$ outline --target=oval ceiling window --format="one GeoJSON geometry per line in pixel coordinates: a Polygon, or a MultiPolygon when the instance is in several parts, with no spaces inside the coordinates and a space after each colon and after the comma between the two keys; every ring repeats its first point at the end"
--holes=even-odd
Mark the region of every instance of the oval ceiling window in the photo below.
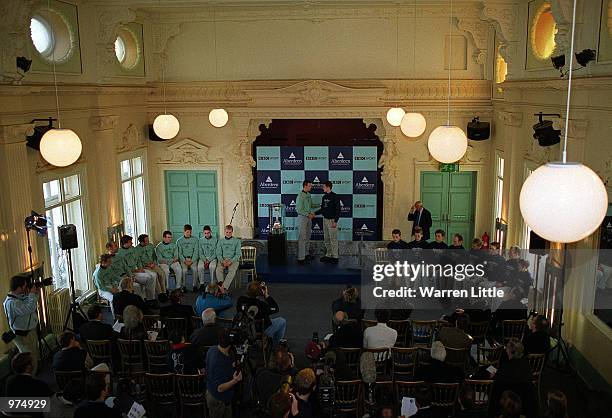
{"type": "Polygon", "coordinates": [[[549,3],[544,3],[539,9],[536,14],[533,21],[531,31],[531,47],[534,55],[539,59],[544,60],[550,58],[555,48],[555,35],[557,32],[556,23],[549,3]]]}
{"type": "Polygon", "coordinates": [[[46,57],[51,53],[54,46],[54,37],[52,29],[49,23],[45,19],[40,16],[35,16],[31,18],[30,25],[31,37],[35,49],[42,55],[46,57]]]}
{"type": "Polygon", "coordinates": [[[133,69],[139,62],[141,55],[141,53],[138,41],[135,35],[127,28],[120,28],[114,45],[116,57],[121,67],[128,70],[133,69]]]}
{"type": "Polygon", "coordinates": [[[60,63],[67,60],[70,56],[73,50],[72,34],[69,26],[65,19],[55,11],[50,9],[41,9],[32,16],[30,22],[30,34],[32,43],[35,49],[45,60],[60,63]]]}

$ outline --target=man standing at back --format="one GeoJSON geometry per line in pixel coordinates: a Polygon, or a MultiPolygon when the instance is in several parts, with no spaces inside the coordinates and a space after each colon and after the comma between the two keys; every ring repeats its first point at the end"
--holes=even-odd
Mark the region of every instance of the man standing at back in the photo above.
{"type": "Polygon", "coordinates": [[[326,249],[326,254],[319,260],[328,263],[338,263],[339,259],[338,248],[338,232],[337,224],[341,213],[340,200],[335,192],[332,191],[333,184],[329,181],[326,181],[323,186],[324,195],[322,199],[321,208],[314,213],[317,215],[322,213],[323,219],[324,242],[326,249]]]}
{"type": "Polygon", "coordinates": [[[421,201],[416,201],[412,207],[408,215],[408,221],[413,221],[412,234],[413,235],[417,226],[422,228],[423,238],[426,241],[430,239],[430,229],[432,225],[432,220],[430,211],[424,208],[421,201]]]}
{"type": "Polygon", "coordinates": [[[216,279],[215,271],[217,266],[216,252],[217,242],[218,242],[217,238],[212,235],[211,227],[207,224],[203,229],[203,236],[199,241],[199,251],[198,272],[198,276],[201,282],[204,282],[205,271],[208,270],[210,273],[210,283],[214,283],[216,279]]]}
{"type": "Polygon", "coordinates": [[[303,190],[297,195],[296,210],[298,217],[298,227],[299,231],[298,240],[298,253],[297,258],[298,264],[306,264],[312,257],[306,252],[309,252],[309,246],[312,224],[312,220],[315,216],[312,210],[318,206],[313,204],[310,192],[312,188],[312,183],[308,180],[303,180],[303,190]]]}
{"type": "MultiPolygon", "coordinates": [[[[199,243],[197,238],[192,236],[192,226],[187,223],[184,227],[184,236],[178,239],[177,242],[178,254],[182,269],[182,276],[186,283],[187,272],[191,269],[192,275],[193,292],[196,292],[199,287],[198,273],[197,269],[198,257],[198,249],[199,243]]],[[[186,289],[184,284],[182,289],[185,293],[186,289]]]]}
{"type": "Polygon", "coordinates": [[[178,249],[175,243],[172,242],[172,233],[169,231],[164,231],[162,241],[155,248],[156,259],[160,267],[164,272],[166,276],[166,287],[168,287],[168,279],[170,276],[170,268],[174,272],[176,281],[176,287],[179,288],[183,286],[182,275],[182,270],[178,260],[178,249]]]}
{"type": "Polygon", "coordinates": [[[219,240],[216,249],[217,265],[216,278],[223,281],[225,289],[229,290],[232,282],[238,270],[241,254],[241,240],[233,236],[233,225],[227,225],[224,230],[225,235],[223,239],[219,240]],[[224,272],[227,267],[227,274],[224,278],[224,272]]]}

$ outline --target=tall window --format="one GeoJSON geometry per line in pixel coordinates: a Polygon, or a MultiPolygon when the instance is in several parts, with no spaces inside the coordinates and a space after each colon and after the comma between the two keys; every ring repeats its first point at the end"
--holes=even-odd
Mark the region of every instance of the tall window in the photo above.
{"type": "Polygon", "coordinates": [[[500,220],[502,217],[503,186],[504,180],[503,176],[504,174],[504,159],[498,154],[496,154],[496,171],[495,196],[494,217],[494,221],[499,218],[500,220]]]}
{"type": "Polygon", "coordinates": [[[75,289],[82,291],[88,291],[90,282],[89,277],[87,255],[87,244],[85,240],[81,180],[79,174],[68,176],[43,183],[43,190],[46,215],[51,224],[48,230],[48,236],[52,273],[56,288],[69,287],[69,276],[67,252],[61,249],[59,243],[58,227],[67,224],[75,224],[77,231],[78,247],[71,250],[75,289]]]}
{"type": "Polygon", "coordinates": [[[143,162],[142,157],[135,157],[133,158],[124,160],[120,163],[123,203],[125,233],[135,238],[139,235],[145,233],[147,222],[144,187],[143,168],[143,162]]]}
{"type": "MultiPolygon", "coordinates": [[[[529,248],[530,244],[530,237],[531,229],[523,219],[523,231],[522,248],[527,249],[529,248]]],[[[524,177],[524,181],[530,176],[533,171],[532,169],[526,166],[525,168],[524,177]]]]}

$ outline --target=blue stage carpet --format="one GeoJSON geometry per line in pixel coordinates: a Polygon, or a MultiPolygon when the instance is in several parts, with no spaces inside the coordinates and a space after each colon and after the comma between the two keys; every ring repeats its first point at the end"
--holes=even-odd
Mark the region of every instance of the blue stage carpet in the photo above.
{"type": "Polygon", "coordinates": [[[288,256],[287,265],[269,265],[267,255],[262,254],[257,257],[256,266],[258,277],[262,280],[273,283],[309,283],[318,284],[322,283],[329,284],[351,284],[356,285],[361,283],[361,274],[358,268],[358,261],[356,257],[349,256],[341,257],[339,264],[327,264],[319,261],[320,256],[318,256],[308,264],[304,265],[298,265],[296,257],[288,256]]]}

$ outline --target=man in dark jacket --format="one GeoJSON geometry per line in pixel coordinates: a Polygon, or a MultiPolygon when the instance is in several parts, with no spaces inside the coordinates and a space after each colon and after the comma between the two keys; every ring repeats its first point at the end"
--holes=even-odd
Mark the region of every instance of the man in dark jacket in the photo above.
{"type": "Polygon", "coordinates": [[[112,302],[113,304],[115,315],[123,315],[123,312],[126,306],[133,305],[139,308],[144,314],[148,314],[148,308],[144,300],[138,295],[134,293],[133,278],[128,276],[121,279],[120,286],[121,290],[119,293],[115,294],[112,302]]]}
{"type": "Polygon", "coordinates": [[[464,373],[460,368],[450,364],[445,361],[446,357],[446,350],[443,344],[439,341],[433,341],[430,351],[431,359],[428,365],[424,365],[417,368],[415,375],[415,380],[422,380],[428,383],[459,383],[463,381],[464,377],[464,373]]]}
{"type": "Polygon", "coordinates": [[[328,263],[337,263],[339,259],[338,246],[338,230],[337,225],[341,211],[340,199],[336,193],[332,191],[333,184],[329,181],[326,181],[323,186],[324,195],[322,198],[321,208],[315,211],[315,215],[321,214],[323,217],[323,221],[324,241],[326,249],[326,254],[319,260],[328,263]]]}
{"type": "Polygon", "coordinates": [[[186,321],[186,334],[187,336],[191,335],[193,328],[192,321],[192,317],[195,316],[195,311],[191,305],[182,304],[183,297],[183,293],[181,289],[174,289],[170,295],[170,305],[162,307],[160,310],[160,316],[162,319],[167,318],[184,318],[186,321]]]}
{"type": "Polygon", "coordinates": [[[192,333],[190,339],[191,344],[197,347],[218,345],[218,336],[220,328],[216,323],[216,311],[212,308],[207,308],[201,315],[203,323],[203,326],[192,333]]]}
{"type": "Polygon", "coordinates": [[[86,344],[88,340],[114,340],[116,337],[111,325],[102,322],[102,308],[98,305],[92,305],[88,310],[87,314],[90,320],[81,326],[79,332],[82,341],[86,344]]]}
{"type": "Polygon", "coordinates": [[[349,320],[347,314],[342,311],[337,311],[334,316],[334,324],[337,325],[337,329],[330,338],[328,344],[328,349],[332,350],[336,348],[361,348],[363,341],[363,333],[360,324],[355,320],[349,320]]]}
{"type": "Polygon", "coordinates": [[[414,234],[414,240],[408,243],[408,247],[411,249],[424,249],[428,248],[428,243],[424,237],[423,234],[421,227],[416,227],[415,226],[413,236],[414,234]]]}
{"type": "Polygon", "coordinates": [[[269,294],[268,288],[263,281],[253,281],[248,285],[247,294],[238,298],[236,306],[236,310],[247,315],[254,314],[254,320],[263,320],[263,331],[268,337],[272,338],[275,344],[284,338],[286,327],[286,320],[281,317],[270,318],[270,316],[279,312],[279,307],[277,303],[269,294]]]}
{"type": "Polygon", "coordinates": [[[423,239],[426,241],[430,239],[430,229],[432,225],[432,219],[430,211],[424,208],[421,201],[417,201],[412,207],[408,215],[408,221],[413,221],[412,234],[414,236],[416,227],[421,227],[423,234],[423,239]]]}

